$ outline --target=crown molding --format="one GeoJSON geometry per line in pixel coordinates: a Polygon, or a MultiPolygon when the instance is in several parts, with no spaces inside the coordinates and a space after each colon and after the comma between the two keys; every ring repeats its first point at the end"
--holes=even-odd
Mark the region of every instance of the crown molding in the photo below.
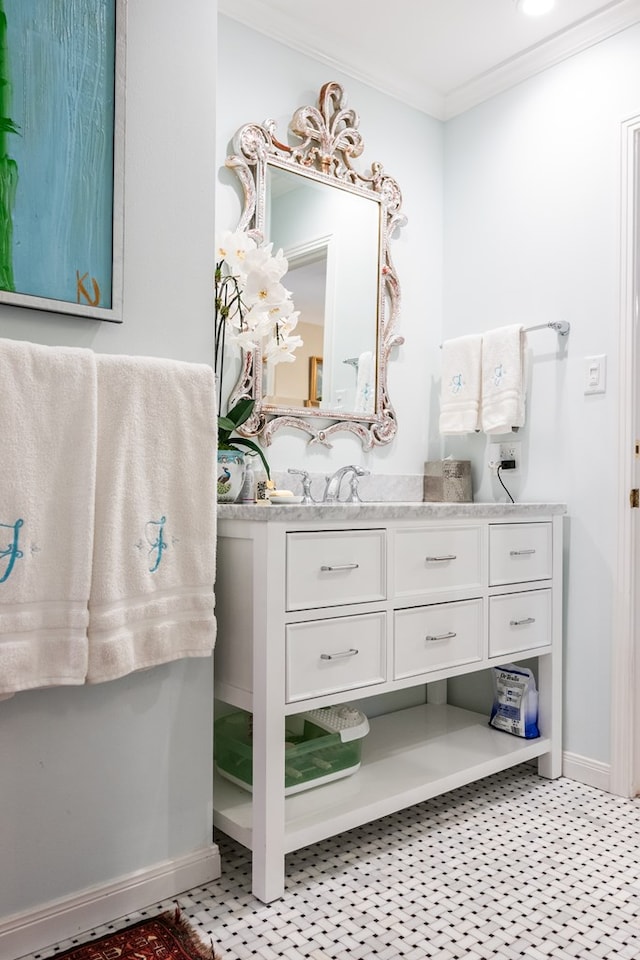
{"type": "Polygon", "coordinates": [[[547,39],[500,64],[445,96],[444,113],[440,119],[447,120],[459,114],[537,74],[640,22],[640,0],[622,0],[547,39]]]}
{"type": "Polygon", "coordinates": [[[281,13],[276,17],[272,15],[266,21],[264,3],[259,0],[243,0],[240,10],[234,0],[218,0],[218,12],[273,40],[369,86],[410,106],[441,120],[445,119],[445,97],[434,90],[422,88],[419,84],[398,83],[398,77],[391,73],[362,70],[352,64],[329,55],[310,41],[300,39],[297,35],[296,25],[297,21],[281,13]],[[289,29],[290,23],[294,29],[289,29]]]}
{"type": "Polygon", "coordinates": [[[239,22],[251,29],[305,55],[439,120],[448,120],[580,52],[640,22],[640,0],[614,0],[604,9],[559,32],[488,70],[445,96],[416,82],[402,81],[386,62],[379,62],[372,71],[362,70],[337,57],[333,57],[314,45],[313,40],[299,38],[298,18],[279,12],[277,17],[272,10],[267,17],[263,0],[245,0],[239,5],[236,0],[218,0],[219,13],[239,22]]]}

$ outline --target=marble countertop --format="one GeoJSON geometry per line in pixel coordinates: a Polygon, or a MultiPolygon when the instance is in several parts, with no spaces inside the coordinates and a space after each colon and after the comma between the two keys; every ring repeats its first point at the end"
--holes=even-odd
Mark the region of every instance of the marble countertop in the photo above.
{"type": "Polygon", "coordinates": [[[417,501],[398,502],[390,501],[354,504],[318,504],[310,505],[288,504],[269,505],[247,504],[218,504],[217,511],[218,519],[250,520],[259,522],[306,521],[314,522],[328,520],[339,521],[423,519],[504,518],[534,518],[539,516],[562,515],[566,513],[566,503],[497,503],[493,502],[459,503],[437,503],[417,501]]]}

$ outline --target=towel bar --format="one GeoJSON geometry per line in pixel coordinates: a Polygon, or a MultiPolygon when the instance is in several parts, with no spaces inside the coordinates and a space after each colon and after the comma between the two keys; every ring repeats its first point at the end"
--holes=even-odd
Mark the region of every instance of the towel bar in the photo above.
{"type": "MultiPolygon", "coordinates": [[[[570,331],[570,323],[566,321],[552,321],[550,322],[523,328],[526,333],[544,329],[554,329],[558,334],[560,336],[566,337],[570,331]]],[[[442,344],[440,344],[440,349],[442,349],[442,344]]]]}

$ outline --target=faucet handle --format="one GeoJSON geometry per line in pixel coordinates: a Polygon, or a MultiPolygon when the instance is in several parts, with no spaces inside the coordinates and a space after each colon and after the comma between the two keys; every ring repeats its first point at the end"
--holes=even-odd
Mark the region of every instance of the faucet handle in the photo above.
{"type": "Polygon", "coordinates": [[[350,491],[348,496],[345,502],[350,503],[361,503],[362,501],[359,494],[358,485],[359,478],[370,474],[370,470],[359,467],[353,467],[349,477],[350,491]]]}
{"type": "Polygon", "coordinates": [[[303,495],[302,504],[305,505],[315,503],[310,491],[311,480],[308,471],[293,468],[289,468],[287,472],[291,475],[299,476],[301,479],[303,495]]]}

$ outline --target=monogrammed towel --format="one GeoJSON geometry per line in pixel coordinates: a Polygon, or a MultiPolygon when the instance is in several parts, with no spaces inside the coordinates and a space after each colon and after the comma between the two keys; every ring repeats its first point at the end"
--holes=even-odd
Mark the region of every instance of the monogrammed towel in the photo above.
{"type": "Polygon", "coordinates": [[[0,697],[33,688],[84,683],[87,666],[87,627],[92,553],[96,442],[96,371],[93,352],[84,349],[53,347],[2,338],[0,342],[0,697]]]}
{"type": "Polygon", "coordinates": [[[482,397],[481,420],[482,430],[488,434],[498,434],[510,432],[514,427],[522,427],[525,422],[525,371],[524,360],[526,341],[526,333],[521,325],[512,325],[485,332],[482,339],[482,397]]]}
{"type": "Polygon", "coordinates": [[[89,605],[89,683],[101,682],[178,658],[209,655],[214,647],[215,501],[216,426],[213,370],[207,365],[141,357],[97,355],[98,433],[93,571],[89,605]]]}
{"type": "Polygon", "coordinates": [[[445,341],[442,346],[441,394],[439,427],[441,435],[454,435],[476,432],[479,428],[481,392],[481,361],[482,339],[480,335],[469,335],[445,341]]]}

